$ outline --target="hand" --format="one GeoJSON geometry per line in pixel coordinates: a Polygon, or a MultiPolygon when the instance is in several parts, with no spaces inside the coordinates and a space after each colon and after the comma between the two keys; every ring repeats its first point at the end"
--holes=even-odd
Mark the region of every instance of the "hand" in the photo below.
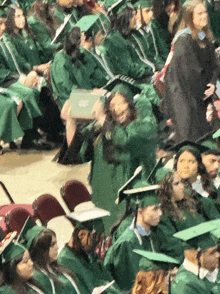
{"type": "Polygon", "coordinates": [[[93,115],[95,120],[100,123],[101,127],[104,123],[106,118],[106,114],[104,113],[103,104],[100,100],[97,100],[94,105],[92,109],[92,115],[93,115]]]}
{"type": "Polygon", "coordinates": [[[210,87],[204,92],[206,98],[207,98],[214,94],[214,93],[216,89],[215,85],[210,83],[206,85],[208,86],[206,87],[210,87]]]}

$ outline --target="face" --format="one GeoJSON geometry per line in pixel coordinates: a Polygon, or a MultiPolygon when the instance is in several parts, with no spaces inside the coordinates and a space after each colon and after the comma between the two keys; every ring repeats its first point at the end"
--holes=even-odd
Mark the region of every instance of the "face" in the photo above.
{"type": "Polygon", "coordinates": [[[53,236],[52,238],[51,245],[49,251],[49,259],[51,263],[57,260],[58,252],[58,248],[56,236],[53,236]]]}
{"type": "Polygon", "coordinates": [[[218,156],[213,154],[209,154],[207,155],[203,155],[202,157],[202,161],[205,166],[208,173],[212,179],[215,179],[217,177],[219,169],[220,163],[220,156],[218,156]]]}
{"type": "Polygon", "coordinates": [[[219,265],[219,260],[220,254],[217,250],[217,246],[209,248],[202,253],[201,258],[201,266],[206,269],[210,271],[214,271],[219,265]]]}
{"type": "Polygon", "coordinates": [[[33,263],[29,255],[29,252],[27,251],[25,251],[23,255],[23,257],[21,261],[17,264],[17,266],[16,270],[21,279],[25,280],[29,280],[33,275],[33,263]]]}
{"type": "Polygon", "coordinates": [[[185,196],[184,189],[184,184],[182,183],[182,179],[178,173],[176,172],[175,172],[173,177],[172,188],[173,192],[172,190],[172,195],[171,199],[175,200],[173,201],[178,201],[182,200],[185,196]]]}
{"type": "Polygon", "coordinates": [[[78,238],[80,239],[83,250],[87,253],[89,253],[94,252],[94,251],[100,240],[100,234],[98,234],[94,232],[90,232],[89,230],[83,229],[79,231],[78,238]]]}
{"type": "Polygon", "coordinates": [[[130,115],[130,111],[128,103],[122,95],[118,93],[116,93],[116,94],[110,103],[110,110],[112,114],[114,120],[118,123],[122,125],[126,125],[126,124],[129,120],[130,115]]]}
{"type": "Polygon", "coordinates": [[[143,19],[146,24],[150,23],[151,19],[153,16],[153,10],[150,8],[146,7],[142,9],[142,13],[143,19]]]}
{"type": "Polygon", "coordinates": [[[170,16],[173,12],[174,14],[175,8],[175,3],[173,3],[169,4],[168,6],[166,6],[165,10],[168,16],[170,16]]]}
{"type": "Polygon", "coordinates": [[[141,213],[143,219],[143,223],[151,227],[152,226],[157,226],[160,220],[162,213],[161,206],[159,203],[158,205],[154,205],[143,208],[139,208],[139,212],[141,213]]]}
{"type": "Polygon", "coordinates": [[[193,23],[196,29],[201,30],[206,26],[208,25],[208,18],[206,9],[205,5],[201,3],[196,6],[195,7],[193,13],[193,23]]]}
{"type": "Polygon", "coordinates": [[[23,14],[23,11],[20,9],[16,9],[15,11],[14,20],[14,24],[17,29],[23,29],[25,25],[25,18],[23,14]]]}
{"type": "Polygon", "coordinates": [[[133,9],[133,14],[130,19],[130,29],[136,29],[137,15],[136,11],[134,10],[133,9]]]}
{"type": "Polygon", "coordinates": [[[83,32],[81,32],[81,36],[80,47],[83,47],[85,43],[85,38],[86,40],[85,33],[83,32]]]}
{"type": "Polygon", "coordinates": [[[177,171],[178,173],[181,177],[183,179],[195,180],[198,174],[198,163],[195,157],[190,152],[186,151],[184,151],[180,156],[177,163],[177,171]]]}
{"type": "Polygon", "coordinates": [[[0,18],[0,36],[2,36],[6,28],[6,20],[8,19],[4,18],[0,18]]]}

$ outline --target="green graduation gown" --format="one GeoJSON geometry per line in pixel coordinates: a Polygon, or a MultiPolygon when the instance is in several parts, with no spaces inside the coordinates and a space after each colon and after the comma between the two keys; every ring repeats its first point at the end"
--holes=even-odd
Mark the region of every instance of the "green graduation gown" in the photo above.
{"type": "Polygon", "coordinates": [[[24,133],[19,123],[19,120],[17,116],[17,106],[15,102],[12,98],[13,96],[6,93],[4,95],[0,94],[0,139],[7,143],[11,142],[20,137],[24,137],[24,133]]]}
{"type": "MultiPolygon", "coordinates": [[[[86,260],[82,257],[78,256],[71,251],[68,247],[64,247],[60,253],[58,258],[58,262],[74,272],[74,273],[86,289],[88,294],[92,293],[92,292],[95,287],[102,286],[112,281],[113,279],[110,274],[103,265],[103,264],[97,261],[97,257],[95,254],[91,254],[88,256],[88,260],[86,260]]],[[[104,294],[111,293],[121,293],[117,285],[114,284],[102,293],[106,293],[104,294]]]]}
{"type": "Polygon", "coordinates": [[[55,42],[55,43],[51,45],[52,38],[48,27],[42,22],[32,15],[28,18],[27,22],[30,27],[32,32],[40,46],[41,59],[42,63],[45,63],[50,61],[53,57],[54,52],[59,48],[61,44],[59,42],[55,42]]]}
{"type": "Polygon", "coordinates": [[[84,137],[84,141],[80,153],[80,155],[83,163],[92,160],[91,174],[90,181],[92,188],[92,201],[99,207],[110,211],[111,216],[103,219],[106,235],[109,235],[110,227],[113,225],[121,218],[124,213],[125,207],[124,203],[117,205],[115,203],[117,196],[118,189],[131,177],[138,166],[142,165],[146,177],[155,165],[155,150],[157,142],[157,123],[152,111],[151,103],[143,96],[139,96],[135,101],[135,106],[140,116],[125,127],[116,126],[109,141],[101,139],[94,148],[93,144],[96,138],[93,134],[94,123],[83,129],[82,133],[84,137]],[[112,149],[111,154],[114,160],[111,163],[106,160],[103,151],[103,144],[112,145],[112,149]],[[92,152],[87,153],[88,147],[92,148],[92,152]]]}
{"type": "MultiPolygon", "coordinates": [[[[14,291],[16,290],[13,290],[10,286],[6,285],[2,286],[0,288],[0,293],[3,294],[16,294],[18,293],[14,291]]],[[[29,294],[41,294],[45,292],[40,291],[42,292],[32,289],[31,287],[28,291],[29,294]]]]}
{"type": "Polygon", "coordinates": [[[56,53],[54,59],[51,64],[51,70],[50,68],[51,76],[51,82],[54,93],[57,95],[59,102],[63,105],[68,98],[69,98],[70,94],[73,90],[77,88],[86,89],[91,89],[93,88],[90,82],[90,77],[85,64],[78,60],[77,66],[73,64],[70,56],[68,55],[62,50],[62,51],[56,53]]]}
{"type": "Polygon", "coordinates": [[[23,30],[21,35],[17,35],[13,37],[12,37],[7,34],[6,34],[8,42],[14,46],[15,46],[16,49],[20,57],[22,57],[29,65],[28,67],[32,69],[34,65],[37,65],[42,64],[38,48],[37,46],[39,46],[33,39],[32,37],[28,35],[27,35],[23,30]]]}
{"type": "Polygon", "coordinates": [[[6,38],[2,37],[0,41],[0,87],[6,87],[10,95],[16,96],[23,101],[24,105],[21,112],[19,116],[19,121],[22,129],[31,129],[33,126],[33,118],[43,115],[42,114],[38,106],[39,92],[36,90],[28,87],[18,82],[17,81],[20,75],[23,71],[20,69],[27,70],[28,68],[27,63],[22,59],[24,58],[19,58],[17,51],[15,51],[13,46],[8,42],[6,38]]]}
{"type": "Polygon", "coordinates": [[[151,232],[149,236],[141,236],[131,227],[127,228],[124,232],[117,240],[109,249],[106,255],[105,259],[104,264],[118,284],[122,291],[126,291],[131,289],[134,283],[136,275],[139,270],[139,261],[141,256],[133,252],[134,249],[137,249],[151,251],[159,251],[160,248],[158,235],[156,230],[151,232]]]}
{"type": "Polygon", "coordinates": [[[215,283],[212,283],[205,278],[201,280],[198,276],[193,273],[188,271],[181,265],[174,280],[171,285],[171,294],[207,294],[212,293],[212,289],[215,285],[215,283]]]}
{"type": "Polygon", "coordinates": [[[40,270],[36,270],[35,268],[34,273],[34,278],[41,284],[45,294],[77,294],[77,291],[72,283],[66,276],[62,274],[60,275],[56,275],[56,276],[58,280],[57,282],[53,282],[47,275],[46,273],[40,270]],[[55,293],[54,291],[53,289],[55,289],[55,293]]]}
{"type": "Polygon", "coordinates": [[[151,76],[153,73],[152,68],[144,63],[139,57],[132,45],[129,41],[124,39],[120,33],[115,31],[111,31],[98,48],[101,54],[102,59],[106,62],[111,71],[114,75],[121,74],[127,76],[136,80],[142,79],[151,76]]]}
{"type": "Polygon", "coordinates": [[[194,197],[201,202],[197,205],[197,211],[195,215],[193,215],[189,212],[185,210],[182,211],[184,218],[183,220],[175,220],[171,214],[166,214],[162,215],[160,222],[158,225],[158,230],[164,237],[163,243],[161,245],[161,251],[168,255],[178,259],[182,262],[184,258],[184,250],[188,247],[185,243],[174,237],[173,236],[175,233],[194,226],[207,221],[212,220],[219,219],[220,216],[212,200],[211,199],[202,197],[198,193],[194,197]]]}

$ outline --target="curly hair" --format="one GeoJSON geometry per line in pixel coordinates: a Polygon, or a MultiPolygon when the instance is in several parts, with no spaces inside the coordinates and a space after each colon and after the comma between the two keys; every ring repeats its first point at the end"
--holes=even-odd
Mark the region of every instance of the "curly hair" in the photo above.
{"type": "Polygon", "coordinates": [[[217,199],[217,193],[215,189],[211,183],[211,180],[209,175],[206,169],[204,163],[203,165],[201,154],[199,153],[194,149],[190,147],[189,147],[186,149],[180,150],[176,155],[174,161],[174,170],[177,171],[177,165],[179,157],[186,151],[192,154],[195,158],[198,164],[198,175],[202,176],[201,177],[201,182],[204,190],[209,193],[209,195],[213,200],[217,199]]]}
{"type": "Polygon", "coordinates": [[[134,285],[132,290],[132,294],[166,294],[161,288],[165,278],[166,278],[167,274],[167,272],[163,270],[148,271],[148,272],[142,270],[137,273],[134,285]]]}
{"type": "Polygon", "coordinates": [[[192,196],[193,195],[193,191],[189,188],[189,184],[187,187],[187,192],[185,192],[185,198],[180,201],[173,201],[172,198],[173,189],[172,185],[174,180],[174,176],[175,172],[168,172],[160,183],[160,187],[157,191],[157,195],[158,197],[161,201],[161,207],[164,214],[170,214],[173,216],[174,220],[183,220],[184,218],[184,214],[183,216],[182,210],[186,210],[192,214],[195,215],[196,211],[196,203],[192,196]]]}

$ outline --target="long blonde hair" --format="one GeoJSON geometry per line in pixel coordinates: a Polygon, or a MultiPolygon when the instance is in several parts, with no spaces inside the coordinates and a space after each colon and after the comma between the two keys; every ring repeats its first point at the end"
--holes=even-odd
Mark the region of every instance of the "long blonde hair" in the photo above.
{"type": "Polygon", "coordinates": [[[198,43],[201,44],[207,43],[207,41],[212,42],[214,41],[214,37],[209,25],[205,26],[202,30],[205,34],[206,36],[204,40],[202,41],[199,39],[198,34],[199,31],[195,28],[193,21],[193,15],[195,7],[199,4],[203,4],[205,5],[202,0],[188,0],[190,1],[186,1],[183,6],[180,13],[181,17],[180,26],[179,24],[178,32],[188,27],[191,31],[191,35],[193,39],[197,40],[198,43]]]}
{"type": "Polygon", "coordinates": [[[137,273],[134,285],[132,290],[132,294],[168,294],[162,290],[162,285],[164,282],[165,277],[167,276],[167,272],[163,270],[148,271],[148,272],[142,270],[137,273]]]}

